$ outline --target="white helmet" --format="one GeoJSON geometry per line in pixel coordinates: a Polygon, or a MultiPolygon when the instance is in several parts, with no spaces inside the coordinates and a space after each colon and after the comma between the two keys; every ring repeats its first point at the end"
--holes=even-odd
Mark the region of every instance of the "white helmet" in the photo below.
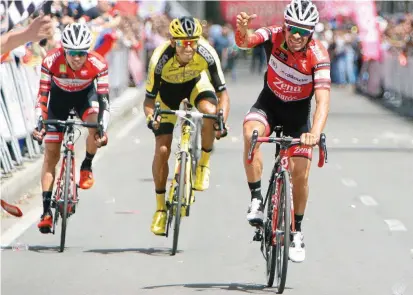
{"type": "Polygon", "coordinates": [[[82,50],[88,50],[92,43],[92,36],[90,31],[87,25],[78,23],[73,23],[66,26],[62,34],[62,44],[65,49],[82,50]]]}
{"type": "Polygon", "coordinates": [[[314,26],[318,23],[319,19],[319,14],[316,6],[309,0],[292,0],[290,4],[288,4],[284,12],[284,16],[285,20],[289,20],[293,22],[307,26],[314,26]]]}

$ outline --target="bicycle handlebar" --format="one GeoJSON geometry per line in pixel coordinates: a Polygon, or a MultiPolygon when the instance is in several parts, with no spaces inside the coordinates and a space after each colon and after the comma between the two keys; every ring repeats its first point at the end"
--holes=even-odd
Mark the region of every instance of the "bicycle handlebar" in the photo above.
{"type": "Polygon", "coordinates": [[[48,120],[43,120],[43,124],[48,125],[56,125],[65,126],[76,125],[85,127],[90,128],[95,128],[100,129],[100,125],[97,123],[84,122],[75,120],[59,120],[52,119],[48,120]]]}
{"type": "Polygon", "coordinates": [[[178,110],[164,110],[160,109],[160,103],[156,101],[155,106],[153,118],[155,120],[159,115],[166,114],[175,115],[182,118],[189,117],[187,116],[197,119],[205,118],[208,119],[212,119],[217,121],[219,125],[219,127],[218,131],[222,131],[221,132],[225,131],[224,124],[223,111],[224,110],[220,109],[218,115],[214,115],[202,113],[194,111],[178,110]]]}
{"type": "MultiPolygon", "coordinates": [[[[258,131],[254,129],[251,141],[250,149],[248,153],[248,162],[251,163],[254,156],[253,152],[255,148],[257,142],[275,143],[281,145],[281,144],[290,146],[300,144],[301,142],[300,138],[284,137],[286,136],[280,137],[258,137],[258,131]]],[[[318,138],[317,144],[319,147],[319,156],[318,167],[323,167],[324,163],[328,163],[327,158],[326,135],[322,132],[319,139],[318,138]]]]}

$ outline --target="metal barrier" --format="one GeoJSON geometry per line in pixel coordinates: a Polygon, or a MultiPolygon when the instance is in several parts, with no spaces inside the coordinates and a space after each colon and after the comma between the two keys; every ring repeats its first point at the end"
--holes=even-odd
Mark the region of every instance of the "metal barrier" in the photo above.
{"type": "MultiPolygon", "coordinates": [[[[39,72],[35,68],[23,64],[17,59],[1,64],[0,69],[1,73],[0,84],[0,153],[1,177],[10,177],[18,169],[24,166],[26,162],[39,157],[43,153],[37,142],[33,140],[31,135],[36,124],[35,111],[34,113],[40,78],[39,72]]],[[[119,41],[117,48],[108,54],[107,59],[109,66],[109,80],[111,101],[115,100],[127,89],[129,82],[129,76],[128,63],[129,49],[119,41]]]]}
{"type": "Polygon", "coordinates": [[[382,61],[371,61],[364,64],[361,70],[357,84],[357,90],[363,94],[367,95],[376,99],[386,106],[398,112],[402,115],[413,117],[413,85],[411,78],[413,74],[413,57],[407,57],[407,65],[400,65],[399,56],[385,51],[382,61]]]}

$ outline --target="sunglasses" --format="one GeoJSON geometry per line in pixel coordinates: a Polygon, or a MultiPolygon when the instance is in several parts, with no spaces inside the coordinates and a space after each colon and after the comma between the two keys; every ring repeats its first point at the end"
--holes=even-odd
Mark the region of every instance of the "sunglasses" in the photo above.
{"type": "Polygon", "coordinates": [[[88,51],[82,50],[66,50],[66,53],[71,56],[73,57],[76,56],[84,57],[85,56],[88,54],[88,51]]]}
{"type": "Polygon", "coordinates": [[[174,40],[176,41],[176,45],[180,47],[185,47],[185,49],[188,45],[189,46],[193,48],[196,47],[198,43],[198,39],[193,39],[191,40],[174,40]]]}
{"type": "Polygon", "coordinates": [[[298,33],[299,35],[303,37],[307,37],[311,35],[313,32],[313,30],[306,29],[298,27],[292,25],[286,24],[287,31],[294,35],[298,33]]]}

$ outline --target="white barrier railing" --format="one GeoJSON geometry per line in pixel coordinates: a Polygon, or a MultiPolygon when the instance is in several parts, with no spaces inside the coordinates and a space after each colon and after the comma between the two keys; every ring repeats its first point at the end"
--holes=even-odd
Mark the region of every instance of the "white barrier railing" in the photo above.
{"type": "MultiPolygon", "coordinates": [[[[23,166],[25,162],[39,157],[43,152],[37,142],[32,139],[32,132],[36,125],[36,120],[34,111],[37,98],[40,76],[38,72],[32,67],[23,64],[17,59],[0,65],[1,78],[0,79],[0,151],[1,177],[10,177],[18,168],[23,166]]],[[[127,89],[129,82],[128,57],[129,53],[129,49],[121,44],[117,48],[108,54],[107,59],[109,66],[109,84],[111,88],[110,97],[111,101],[115,100],[121,94],[127,89]]]]}
{"type": "Polygon", "coordinates": [[[413,57],[407,57],[407,65],[400,65],[399,56],[386,52],[382,61],[371,61],[363,65],[357,85],[358,89],[365,94],[379,99],[382,103],[395,109],[404,115],[413,116],[413,85],[412,81],[413,71],[413,57]]]}

